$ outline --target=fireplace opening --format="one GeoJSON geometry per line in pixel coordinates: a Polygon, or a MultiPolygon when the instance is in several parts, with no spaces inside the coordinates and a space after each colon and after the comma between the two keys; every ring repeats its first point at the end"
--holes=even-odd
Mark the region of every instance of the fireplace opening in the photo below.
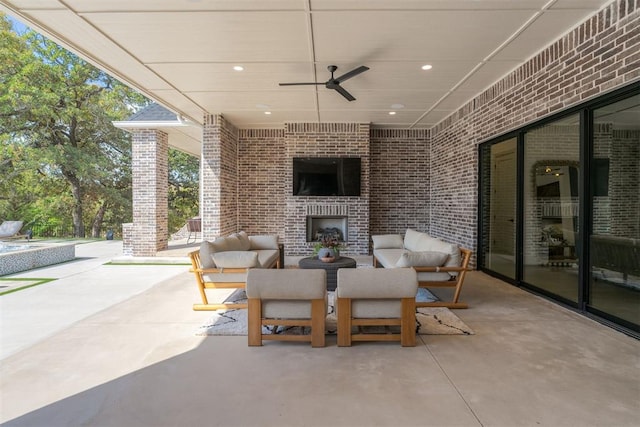
{"type": "Polygon", "coordinates": [[[325,235],[335,238],[342,243],[347,241],[348,232],[347,227],[348,221],[346,216],[306,216],[306,242],[313,242],[318,241],[325,235]]]}

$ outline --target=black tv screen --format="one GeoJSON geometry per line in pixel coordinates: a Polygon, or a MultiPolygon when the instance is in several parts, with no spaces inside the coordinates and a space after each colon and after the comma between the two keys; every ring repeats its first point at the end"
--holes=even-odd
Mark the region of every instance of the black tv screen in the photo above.
{"type": "Polygon", "coordinates": [[[293,158],[293,195],[300,196],[360,196],[361,190],[361,159],[350,157],[309,157],[305,158],[293,158]]]}

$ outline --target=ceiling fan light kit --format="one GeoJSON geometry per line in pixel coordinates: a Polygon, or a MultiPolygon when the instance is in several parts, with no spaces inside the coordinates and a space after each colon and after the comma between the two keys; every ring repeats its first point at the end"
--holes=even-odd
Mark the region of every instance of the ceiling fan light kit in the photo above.
{"type": "Polygon", "coordinates": [[[329,65],[327,68],[331,75],[330,79],[323,83],[313,82],[289,83],[279,83],[280,86],[310,85],[324,85],[327,89],[331,89],[335,90],[339,93],[346,99],[349,101],[353,101],[356,99],[350,93],[341,86],[341,83],[357,75],[369,70],[369,68],[365,66],[360,66],[338,77],[334,77],[334,72],[339,68],[334,65],[329,65]]]}

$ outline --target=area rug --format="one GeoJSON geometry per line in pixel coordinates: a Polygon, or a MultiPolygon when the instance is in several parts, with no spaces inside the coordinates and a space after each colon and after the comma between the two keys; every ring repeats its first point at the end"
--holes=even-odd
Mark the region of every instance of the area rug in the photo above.
{"type": "MultiPolygon", "coordinates": [[[[440,307],[422,307],[417,309],[416,313],[417,333],[421,335],[473,335],[474,331],[470,328],[448,308],[440,307]]],[[[196,329],[196,336],[240,336],[247,335],[247,309],[230,309],[216,311],[207,322],[196,329]]],[[[329,292],[328,298],[329,302],[326,323],[326,334],[336,334],[336,319],[334,302],[335,292],[329,292]]],[[[278,334],[308,334],[310,329],[299,327],[263,327],[263,334],[273,333],[278,334]]],[[[437,298],[426,289],[420,288],[416,301],[437,301],[437,298]]],[[[246,293],[241,289],[234,292],[226,301],[238,303],[246,302],[246,293]]],[[[380,333],[382,328],[388,331],[394,331],[386,327],[375,327],[360,332],[368,333],[380,333]]]]}

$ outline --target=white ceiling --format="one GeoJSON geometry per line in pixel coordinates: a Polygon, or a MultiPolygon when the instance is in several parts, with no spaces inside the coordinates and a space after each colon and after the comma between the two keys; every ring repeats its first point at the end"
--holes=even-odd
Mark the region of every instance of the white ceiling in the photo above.
{"type": "Polygon", "coordinates": [[[280,128],[284,122],[366,122],[378,127],[430,128],[467,101],[596,12],[611,0],[205,0],[0,0],[0,9],[51,38],[185,118],[201,124],[204,113],[222,114],[239,128],[280,128]],[[325,82],[329,77],[327,65],[338,65],[336,77],[360,65],[367,65],[370,70],[344,82],[342,86],[357,98],[350,103],[336,92],[321,86],[279,86],[278,82],[325,82]],[[395,115],[389,115],[393,104],[404,104],[395,115]],[[434,68],[426,72],[420,68],[430,63],[434,68]],[[244,71],[233,71],[233,65],[243,65],[244,71]]]}

